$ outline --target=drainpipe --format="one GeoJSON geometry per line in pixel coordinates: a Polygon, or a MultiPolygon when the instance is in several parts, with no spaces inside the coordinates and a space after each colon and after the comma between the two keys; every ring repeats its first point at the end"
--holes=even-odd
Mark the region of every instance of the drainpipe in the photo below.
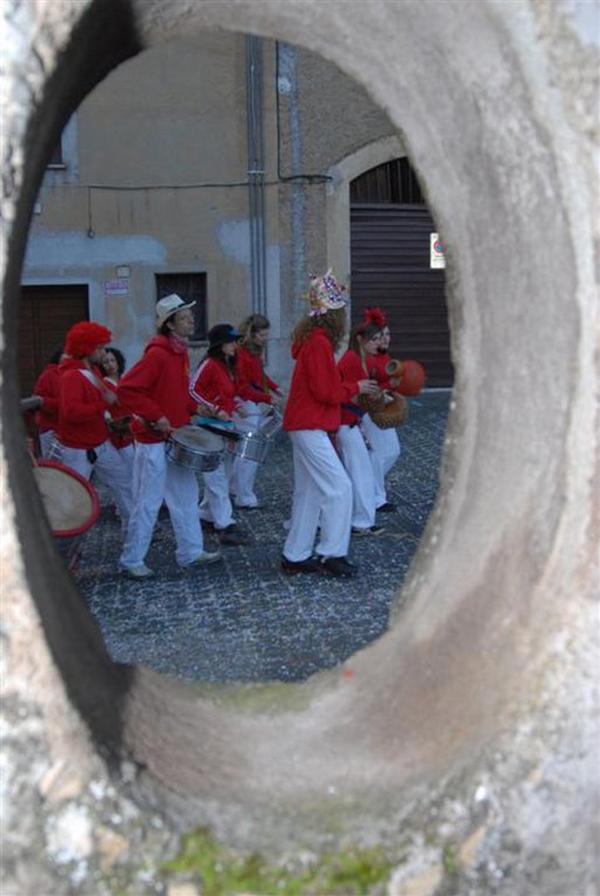
{"type": "Polygon", "coordinates": [[[250,255],[252,312],[266,314],[266,278],[264,156],[263,95],[263,74],[262,39],[248,34],[245,39],[246,73],[248,178],[249,196],[250,255]]]}

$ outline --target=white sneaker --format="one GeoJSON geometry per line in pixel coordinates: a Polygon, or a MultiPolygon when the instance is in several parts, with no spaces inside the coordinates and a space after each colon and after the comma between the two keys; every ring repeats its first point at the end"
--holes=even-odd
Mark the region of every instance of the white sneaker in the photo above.
{"type": "Polygon", "coordinates": [[[143,563],[139,564],[139,565],[131,567],[121,567],[121,572],[131,578],[138,579],[149,578],[155,575],[154,571],[148,567],[143,563]]]}
{"type": "Polygon", "coordinates": [[[219,551],[213,552],[203,551],[199,556],[189,563],[183,565],[184,569],[192,568],[198,566],[212,564],[222,560],[222,555],[219,551]]]}

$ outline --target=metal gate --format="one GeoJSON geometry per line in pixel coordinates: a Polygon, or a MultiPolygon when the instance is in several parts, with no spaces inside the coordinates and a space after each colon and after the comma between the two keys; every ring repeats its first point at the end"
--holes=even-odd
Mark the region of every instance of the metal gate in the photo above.
{"type": "Polygon", "coordinates": [[[452,386],[453,368],[451,363],[445,292],[445,270],[430,269],[430,233],[437,230],[426,205],[375,202],[351,205],[351,290],[353,323],[359,322],[366,306],[379,305],[386,314],[392,335],[391,352],[393,357],[418,360],[426,369],[428,386],[452,386]]]}

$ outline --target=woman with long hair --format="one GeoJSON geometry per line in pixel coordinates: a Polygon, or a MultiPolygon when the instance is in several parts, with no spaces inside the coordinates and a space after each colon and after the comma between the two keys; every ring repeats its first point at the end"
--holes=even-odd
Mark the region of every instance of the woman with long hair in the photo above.
{"type": "MultiPolygon", "coordinates": [[[[352,534],[358,536],[379,535],[384,531],[383,527],[376,525],[376,487],[368,449],[360,427],[364,412],[358,404],[351,400],[342,404],[342,418],[337,440],[343,464],[351,480],[353,488],[353,503],[352,534]]],[[[382,321],[378,314],[367,311],[364,320],[352,329],[349,347],[339,362],[338,366],[344,383],[356,383],[360,377],[375,378],[373,360],[377,355],[380,342],[382,321]]]]}
{"type": "MultiPolygon", "coordinates": [[[[238,390],[236,368],[237,347],[240,334],[230,323],[214,325],[208,333],[209,345],[206,355],[191,379],[190,392],[193,399],[210,410],[213,415],[224,421],[233,421],[235,417],[244,417],[246,413],[238,390]]],[[[204,494],[200,507],[200,517],[205,523],[214,527],[221,543],[225,545],[247,544],[248,539],[234,521],[232,504],[229,493],[229,477],[226,462],[221,462],[215,470],[204,473],[204,494]]]]}
{"type": "MultiPolygon", "coordinates": [[[[386,476],[399,458],[401,451],[401,447],[397,432],[394,428],[382,429],[376,426],[368,414],[364,414],[361,424],[361,428],[371,448],[369,455],[373,471],[375,483],[375,497],[376,509],[380,512],[392,512],[396,511],[396,505],[388,500],[386,489],[386,476]]],[[[369,360],[369,369],[383,391],[390,387],[390,377],[386,370],[386,366],[390,359],[389,351],[390,337],[390,330],[383,313],[379,308],[373,308],[366,311],[379,314],[381,318],[381,333],[377,352],[369,360]]]]}
{"type": "Polygon", "coordinates": [[[293,448],[294,486],[291,522],[282,557],[282,570],[288,574],[318,572],[326,575],[351,577],[356,574],[356,567],[347,560],[352,517],[352,485],[332,442],[341,424],[341,404],[358,393],[376,394],[377,386],[366,377],[351,383],[342,381],[334,356],[345,332],[345,290],[328,271],[325,275],[312,280],[308,290],[309,313],[296,327],[292,335],[292,355],[296,361],[282,427],[289,433],[293,448]],[[319,524],[320,536],[313,556],[313,548],[319,524]]]}
{"type": "MultiPolygon", "coordinates": [[[[275,407],[281,402],[282,394],[277,383],[267,375],[264,364],[266,348],[269,336],[270,322],[264,315],[255,313],[246,318],[240,326],[241,339],[238,345],[236,360],[236,370],[238,389],[238,394],[243,400],[246,417],[236,424],[241,431],[255,431],[263,426],[275,407]]],[[[232,467],[230,489],[233,495],[236,508],[242,510],[259,509],[259,504],[253,488],[259,464],[254,461],[240,457],[236,457],[232,467]]]]}

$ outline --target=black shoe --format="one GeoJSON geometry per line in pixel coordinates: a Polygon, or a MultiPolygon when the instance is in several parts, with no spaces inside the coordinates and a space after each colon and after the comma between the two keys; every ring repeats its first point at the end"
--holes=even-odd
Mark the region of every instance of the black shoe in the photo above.
{"type": "Polygon", "coordinates": [[[352,527],[351,533],[354,536],[362,537],[367,536],[377,536],[383,534],[385,531],[384,526],[374,525],[373,526],[364,528],[352,527]]]}
{"type": "Polygon", "coordinates": [[[217,530],[218,539],[221,544],[228,545],[241,545],[248,544],[250,541],[249,537],[237,526],[233,523],[221,530],[217,530]]]}
{"type": "Polygon", "coordinates": [[[215,527],[213,522],[200,518],[200,522],[202,530],[205,531],[213,531],[215,527]]]}
{"type": "Polygon", "coordinates": [[[318,558],[314,557],[310,557],[301,561],[294,561],[288,560],[283,554],[281,561],[281,568],[282,572],[291,575],[299,573],[313,573],[318,571],[320,567],[320,562],[318,558]]]}
{"type": "Polygon", "coordinates": [[[384,504],[377,508],[377,512],[382,512],[386,513],[397,512],[397,506],[391,502],[385,502],[384,504]]]}
{"type": "Polygon", "coordinates": [[[328,557],[321,559],[319,567],[320,574],[336,577],[354,577],[357,573],[357,567],[346,559],[346,557],[328,557]]]}

